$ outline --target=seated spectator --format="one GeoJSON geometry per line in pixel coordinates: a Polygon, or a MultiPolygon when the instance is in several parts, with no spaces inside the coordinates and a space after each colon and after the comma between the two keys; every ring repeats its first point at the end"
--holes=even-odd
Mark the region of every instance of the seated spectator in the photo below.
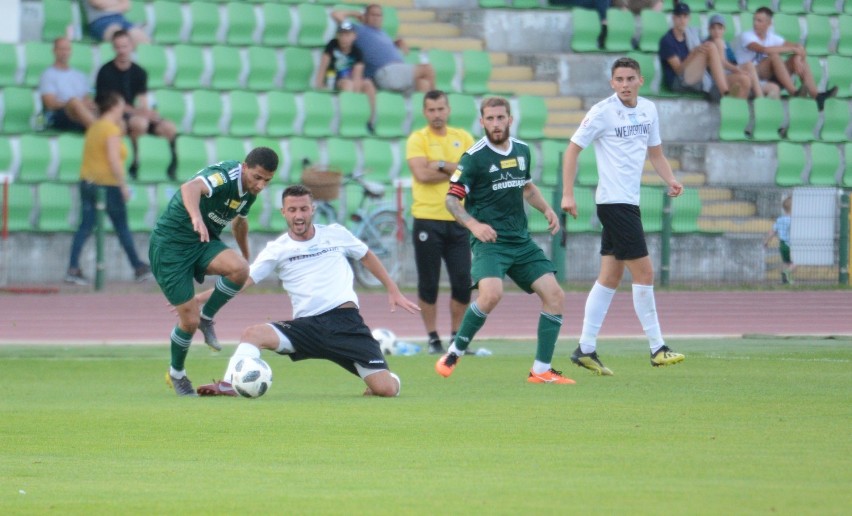
{"type": "Polygon", "coordinates": [[[549,4],[552,6],[577,7],[596,10],[599,16],[601,26],[601,30],[597,39],[598,48],[604,51],[608,34],[607,15],[607,10],[610,6],[610,0],[549,0],[549,4]]]}
{"type": "Polygon", "coordinates": [[[407,93],[414,90],[425,92],[433,90],[435,86],[435,72],[430,64],[409,64],[404,61],[403,55],[409,51],[403,39],[394,40],[382,29],[383,17],[382,6],[370,3],[363,12],[351,10],[333,10],[331,16],[340,25],[349,18],[354,18],[360,22],[353,25],[357,36],[356,45],[362,52],[365,65],[365,78],[372,80],[377,88],[407,93]]]}
{"type": "Polygon", "coordinates": [[[376,90],[372,80],[364,78],[364,67],[363,56],[360,49],[355,45],[356,35],[353,24],[347,21],[340,24],[337,31],[337,37],[329,41],[323,52],[315,81],[316,87],[364,93],[368,96],[371,109],[371,117],[368,126],[372,133],[375,113],[375,102],[376,90]]]}
{"type": "Polygon", "coordinates": [[[45,118],[45,127],[58,130],[73,131],[83,131],[95,121],[97,114],[97,108],[90,95],[89,80],[83,72],[70,67],[69,63],[72,49],[70,41],[65,37],[59,37],[54,40],[53,51],[55,59],[53,64],[42,73],[39,84],[39,93],[41,97],[45,118]]]}
{"type": "Polygon", "coordinates": [[[745,74],[748,78],[749,82],[749,87],[751,92],[750,97],[758,98],[766,96],[777,99],[780,98],[780,88],[773,82],[760,80],[757,74],[756,68],[752,62],[737,64],[735,54],[725,38],[726,27],[725,26],[725,18],[719,14],[713,14],[709,20],[709,35],[708,40],[714,43],[718,48],[723,60],[723,66],[729,75],[739,73],[745,74]]]}
{"type": "Polygon", "coordinates": [[[147,91],[147,72],[132,60],[134,46],[129,34],[123,30],[119,30],[114,35],[112,40],[115,58],[102,66],[97,75],[96,84],[96,97],[104,96],[108,91],[117,91],[122,95],[126,103],[124,117],[133,147],[133,161],[129,168],[130,175],[135,177],[139,167],[138,154],[138,138],[147,133],[168,139],[171,147],[171,161],[167,169],[168,177],[174,179],[177,166],[175,143],[177,129],[174,123],[164,119],[155,111],[148,107],[147,91]]]}
{"type": "Polygon", "coordinates": [[[773,12],[769,7],[759,7],[753,15],[753,29],[740,34],[735,41],[734,49],[738,63],[753,62],[759,79],[775,81],[791,95],[802,96],[809,95],[816,100],[819,110],[822,110],[826,98],[836,95],[837,86],[823,92],[818,92],[812,73],[806,58],[806,51],[801,44],[787,41],[771,29],[773,12]],[[802,84],[800,88],[795,87],[792,75],[798,75],[802,84]],[[791,54],[785,61],[784,54],[791,54]]]}
{"type": "Polygon", "coordinates": [[[87,0],[83,4],[90,34],[96,41],[111,41],[115,32],[119,30],[126,30],[135,44],[146,43],[150,41],[146,33],[140,28],[125,18],[124,14],[131,9],[131,0],[87,0]]]}
{"type": "Polygon", "coordinates": [[[672,92],[695,92],[708,94],[711,100],[715,101],[724,96],[730,94],[739,98],[748,98],[750,80],[743,74],[726,76],[721,53],[715,44],[709,41],[701,42],[697,32],[693,27],[689,27],[690,9],[686,3],[678,3],[673,10],[673,27],[661,38],[659,46],[659,55],[662,68],[664,85],[672,92]]]}

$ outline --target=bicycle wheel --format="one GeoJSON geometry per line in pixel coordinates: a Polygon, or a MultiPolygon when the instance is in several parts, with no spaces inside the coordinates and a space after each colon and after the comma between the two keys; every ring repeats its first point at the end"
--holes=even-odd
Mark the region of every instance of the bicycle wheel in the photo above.
{"type": "MultiPolygon", "coordinates": [[[[397,211],[387,209],[379,211],[369,216],[359,229],[356,236],[364,242],[379,259],[387,270],[390,276],[395,282],[399,281],[403,270],[405,246],[407,239],[407,229],[403,223],[401,228],[398,224],[397,211]],[[402,235],[397,234],[401,229],[402,235]]],[[[356,280],[364,287],[372,288],[381,286],[381,282],[372,275],[363,265],[360,261],[354,261],[353,268],[356,280]]]]}

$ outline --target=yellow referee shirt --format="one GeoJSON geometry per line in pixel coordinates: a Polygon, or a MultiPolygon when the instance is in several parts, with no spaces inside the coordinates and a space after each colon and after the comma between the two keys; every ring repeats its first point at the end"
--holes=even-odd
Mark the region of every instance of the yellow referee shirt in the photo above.
{"type": "MultiPolygon", "coordinates": [[[[424,157],[429,161],[444,161],[457,163],[465,151],[473,145],[474,141],[472,136],[462,129],[447,127],[447,134],[443,136],[436,135],[428,126],[413,132],[408,138],[406,148],[406,160],[419,157],[424,157]]],[[[445,200],[449,186],[449,175],[445,182],[424,184],[412,177],[412,186],[413,204],[411,210],[412,216],[419,219],[440,220],[454,221],[454,218],[445,207],[445,200]]]]}
{"type": "MultiPolygon", "coordinates": [[[[112,136],[122,137],[122,129],[113,122],[105,119],[98,119],[86,130],[80,176],[82,180],[88,181],[103,186],[119,186],[120,182],[115,177],[110,168],[107,153],[107,139],[112,136]]],[[[125,143],[121,139],[120,148],[120,156],[122,163],[127,159],[127,149],[125,143]]]]}

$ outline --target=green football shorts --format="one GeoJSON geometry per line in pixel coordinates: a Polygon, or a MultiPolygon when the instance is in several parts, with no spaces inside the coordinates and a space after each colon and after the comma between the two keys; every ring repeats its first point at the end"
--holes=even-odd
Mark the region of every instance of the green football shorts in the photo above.
{"type": "Polygon", "coordinates": [[[187,302],[196,294],[193,279],[199,283],[204,281],[206,269],[216,256],[231,247],[219,240],[189,244],[164,243],[156,235],[152,235],[149,246],[149,257],[152,273],[167,299],[172,305],[177,306],[187,302]]]}
{"type": "Polygon", "coordinates": [[[531,286],[537,279],[548,273],[555,273],[555,268],[553,264],[545,255],[541,248],[531,239],[519,244],[484,243],[472,238],[472,251],[473,255],[471,275],[475,286],[483,278],[494,277],[503,278],[508,275],[521,289],[528,293],[533,293],[531,286]]]}

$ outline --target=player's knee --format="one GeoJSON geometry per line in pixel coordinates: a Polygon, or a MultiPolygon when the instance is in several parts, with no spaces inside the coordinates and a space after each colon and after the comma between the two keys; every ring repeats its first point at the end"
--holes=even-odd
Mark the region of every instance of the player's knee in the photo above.
{"type": "Polygon", "coordinates": [[[383,397],[395,397],[399,395],[401,388],[401,381],[397,375],[389,371],[387,377],[378,386],[374,387],[371,386],[371,389],[375,395],[383,397]]]}
{"type": "Polygon", "coordinates": [[[240,342],[256,344],[260,343],[262,340],[262,336],[261,331],[266,327],[265,323],[264,325],[255,325],[245,328],[241,334],[240,342]]]}

